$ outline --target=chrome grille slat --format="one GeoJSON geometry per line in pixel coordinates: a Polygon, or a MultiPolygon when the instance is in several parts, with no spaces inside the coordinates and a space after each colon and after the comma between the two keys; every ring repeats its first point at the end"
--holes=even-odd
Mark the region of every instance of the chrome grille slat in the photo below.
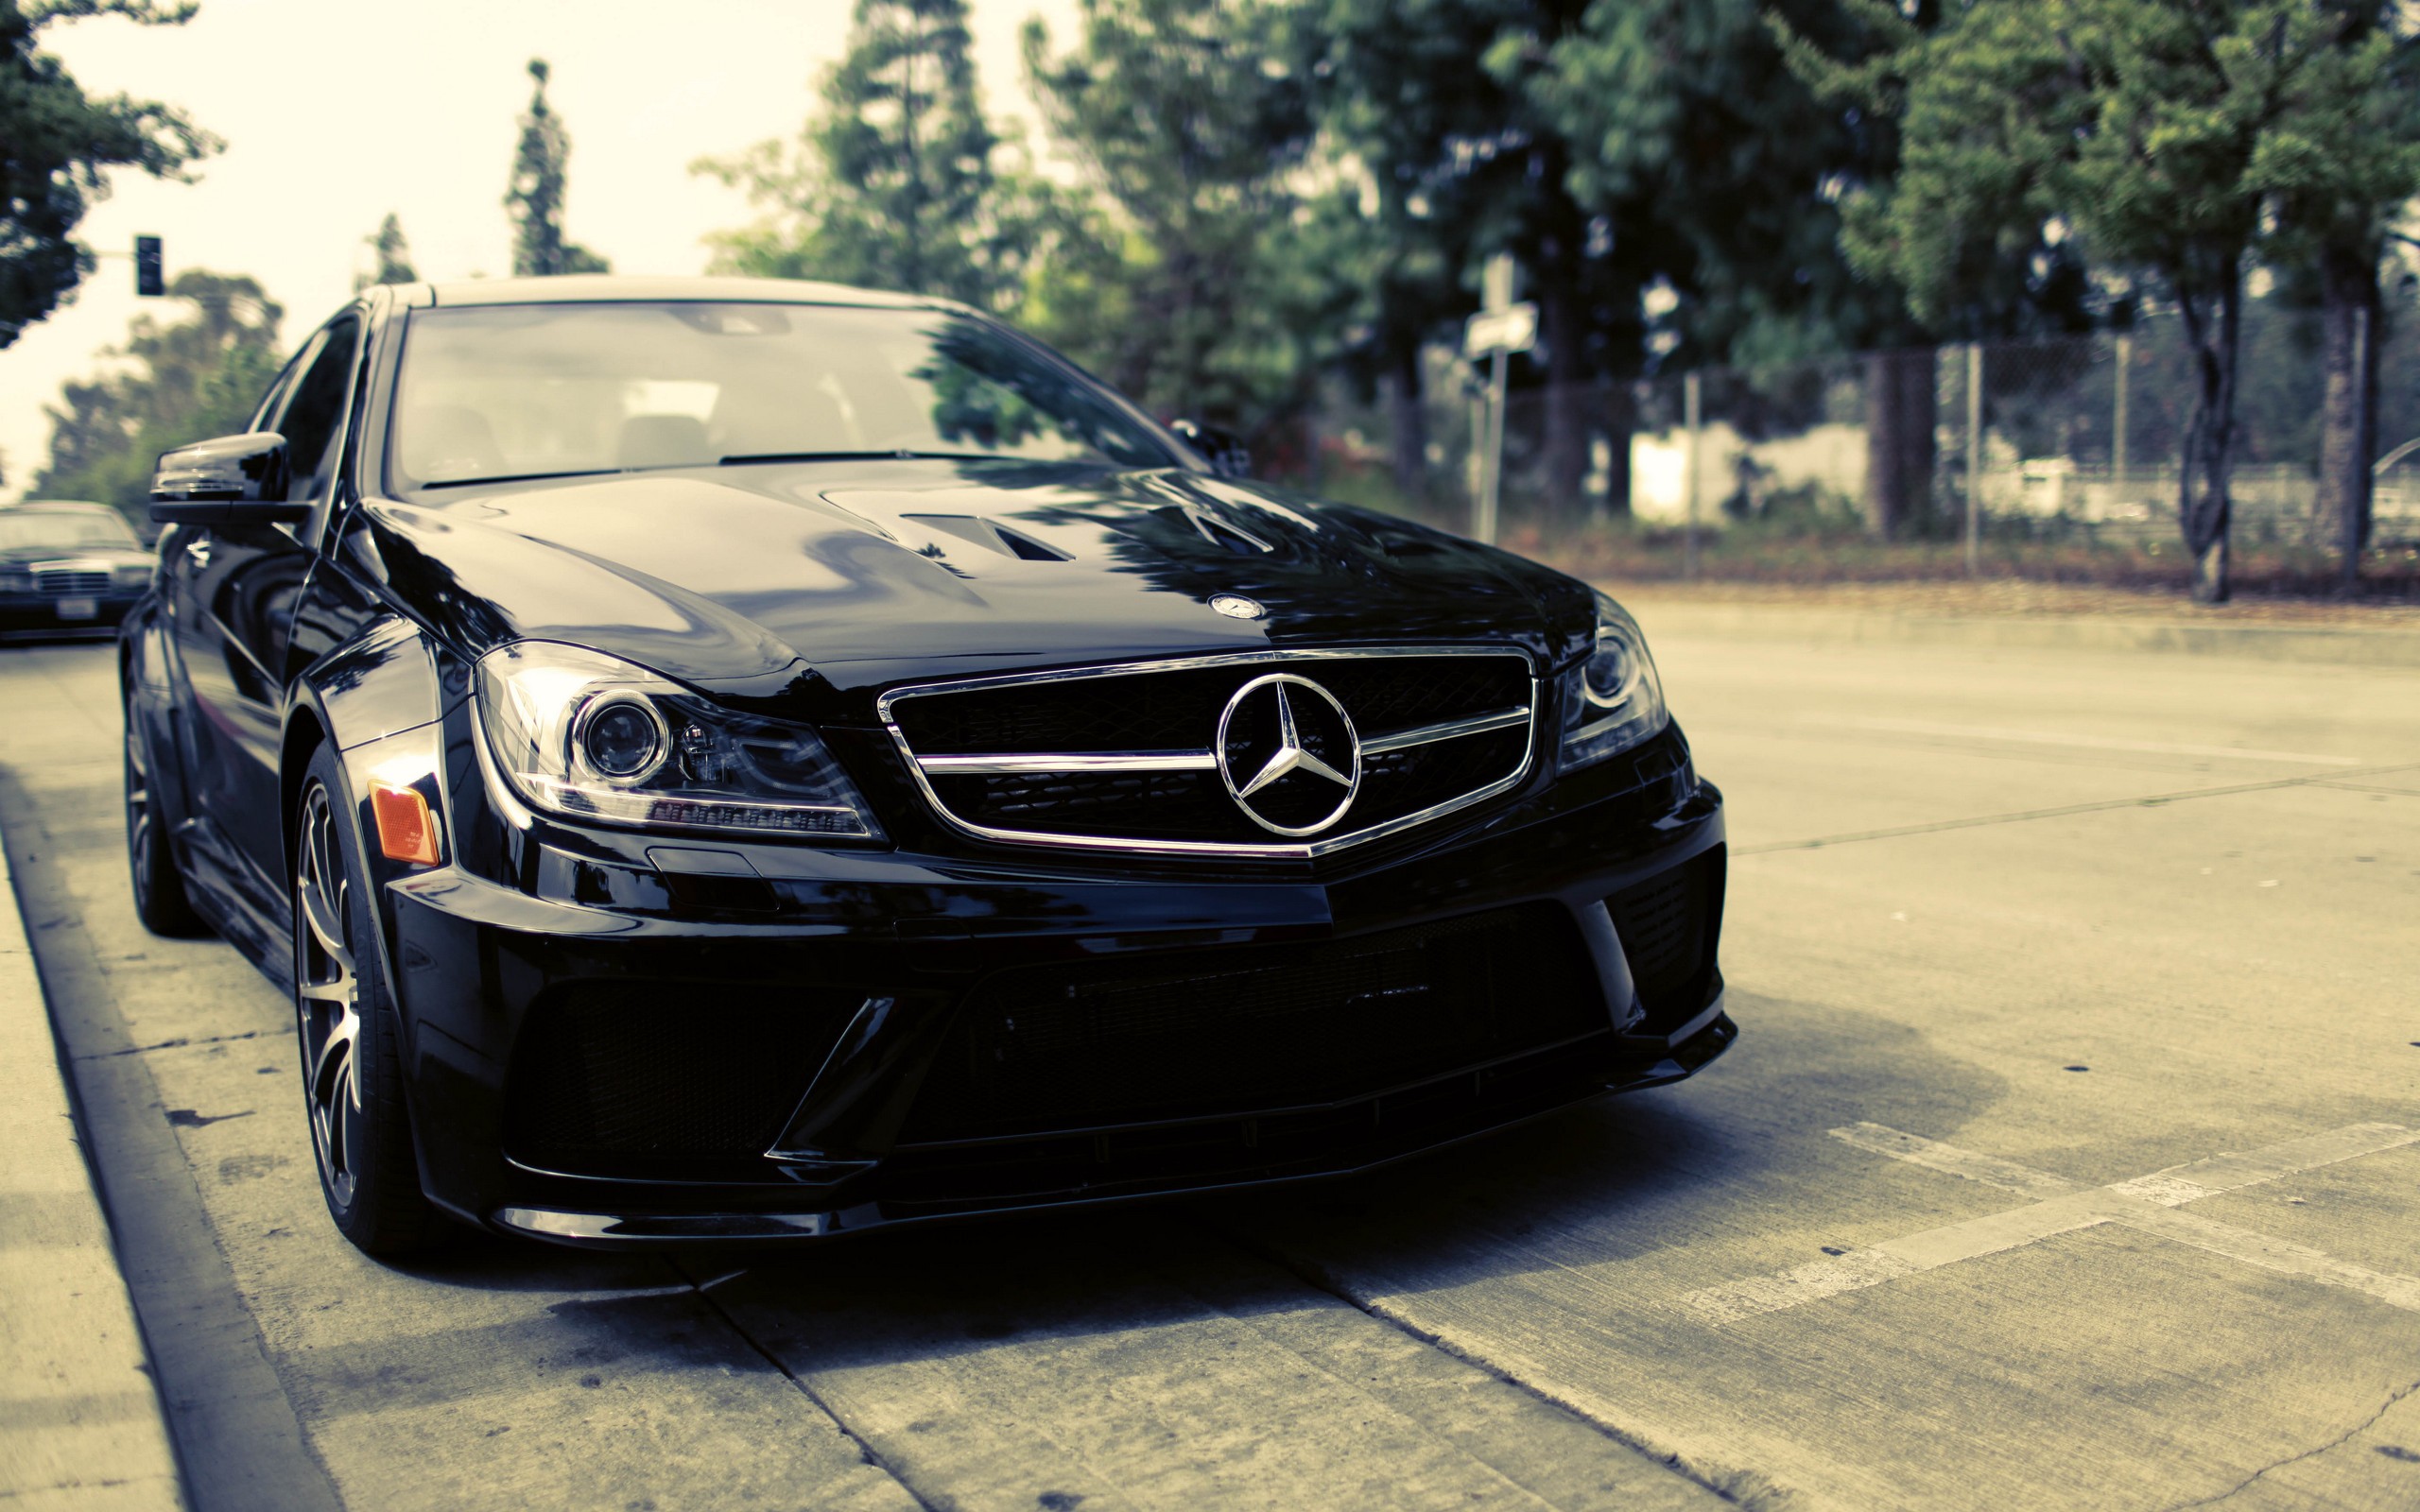
{"type": "Polygon", "coordinates": [[[37,570],[32,574],[37,593],[60,596],[100,596],[109,593],[111,576],[108,572],[75,569],[37,570]]]}
{"type": "Polygon", "coordinates": [[[931,809],[950,827],[977,838],[1080,849],[1261,858],[1307,858],[1401,832],[1511,790],[1529,775],[1534,761],[1538,683],[1528,653],[1512,646],[1407,646],[1246,652],[963,679],[892,689],[877,701],[878,712],[905,765],[931,809]],[[1047,731],[1063,728],[1086,745],[1123,729],[1157,741],[1216,720],[1219,700],[1275,662],[1315,680],[1328,662],[1331,681],[1370,718],[1451,714],[1359,733],[1372,782],[1332,832],[1288,843],[1262,836],[1218,838],[1222,815],[1248,829],[1222,787],[1218,753],[1202,747],[1055,749],[1047,731]],[[1085,683],[1126,679],[1127,688],[1103,685],[1095,710],[1085,683]],[[1495,658],[1501,666],[1465,661],[1452,670],[1433,663],[1454,658],[1495,658]],[[1003,737],[1035,742],[1030,749],[995,748],[1003,737]],[[942,745],[940,752],[918,754],[919,737],[942,745]],[[1428,658],[1394,673],[1386,661],[1428,658]],[[1132,816],[1129,833],[1104,819],[1132,816]],[[1190,699],[1209,712],[1180,718],[1190,699]],[[1431,748],[1458,754],[1430,759],[1431,748]]]}

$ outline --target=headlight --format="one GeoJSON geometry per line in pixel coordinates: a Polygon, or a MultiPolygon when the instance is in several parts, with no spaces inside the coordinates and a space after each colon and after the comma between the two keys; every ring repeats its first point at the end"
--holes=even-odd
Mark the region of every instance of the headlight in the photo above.
{"type": "Polygon", "coordinates": [[[151,580],[153,568],[148,564],[115,565],[112,570],[112,587],[118,590],[139,590],[147,586],[151,580]]]}
{"type": "Polygon", "coordinates": [[[34,580],[30,571],[0,571],[0,592],[18,593],[31,593],[34,590],[34,580]]]}
{"type": "Polygon", "coordinates": [[[856,839],[881,838],[873,816],[815,732],[804,726],[735,713],[647,670],[593,650],[548,642],[522,642],[491,651],[477,665],[479,713],[493,755],[508,782],[530,805],[561,816],[624,825],[856,839]]]}
{"type": "Polygon", "coordinates": [[[1567,772],[1582,768],[1647,741],[1669,723],[1658,677],[1643,635],[1634,620],[1614,599],[1600,591],[1596,593],[1598,624],[1595,644],[1588,658],[1564,675],[1562,695],[1564,728],[1560,768],[1567,772]]]}

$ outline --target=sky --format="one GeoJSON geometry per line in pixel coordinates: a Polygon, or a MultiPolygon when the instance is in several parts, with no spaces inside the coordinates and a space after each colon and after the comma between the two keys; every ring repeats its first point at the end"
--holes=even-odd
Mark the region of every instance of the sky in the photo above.
{"type": "MultiPolygon", "coordinates": [[[[289,345],[340,307],[373,259],[364,242],[389,211],[399,214],[420,275],[443,280],[510,272],[510,230],[501,202],[530,85],[526,62],[542,56],[551,64],[550,100],[572,134],[565,233],[632,274],[702,273],[706,233],[754,219],[743,195],[688,172],[691,162],[796,134],[815,101],[814,85],[846,47],[851,0],[430,0],[380,8],[347,0],[202,0],[199,15],[182,27],[138,27],[113,17],[52,25],[41,37],[90,94],[127,94],[174,104],[227,144],[188,186],[121,173],[77,233],[95,251],[128,252],[136,233],[163,236],[167,275],[197,267],[254,276],[287,312],[283,332],[289,345]]],[[[0,499],[14,499],[48,455],[49,422],[43,412],[64,380],[93,374],[139,312],[170,320],[187,308],[175,301],[136,299],[130,260],[106,256],[74,300],[0,352],[0,499]]],[[[979,76],[994,117],[1033,119],[1023,83],[1019,33],[1028,17],[1041,15],[1061,48],[1072,42],[1077,0],[970,0],[979,76]]]]}

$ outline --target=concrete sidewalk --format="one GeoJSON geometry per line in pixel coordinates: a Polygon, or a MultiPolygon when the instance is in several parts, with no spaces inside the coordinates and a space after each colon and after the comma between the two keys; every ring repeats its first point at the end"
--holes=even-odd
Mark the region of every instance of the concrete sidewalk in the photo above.
{"type": "Polygon", "coordinates": [[[4,853],[0,853],[0,1503],[24,1512],[174,1509],[183,1505],[167,1429],[129,1294],[82,1150],[41,987],[4,853]]]}

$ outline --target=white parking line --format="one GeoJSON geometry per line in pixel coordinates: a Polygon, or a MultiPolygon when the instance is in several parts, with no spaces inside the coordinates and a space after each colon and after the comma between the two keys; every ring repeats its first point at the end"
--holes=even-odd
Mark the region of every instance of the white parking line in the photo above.
{"type": "Polygon", "coordinates": [[[1829,1132],[1858,1148],[2003,1189],[2046,1194],[2032,1205],[1941,1227],[1768,1275],[1692,1291],[1679,1298],[1679,1307],[1705,1323],[1718,1326],[1829,1297],[1955,1263],[2016,1248],[2048,1237],[2105,1223],[2118,1224],[2267,1269],[2355,1290],[2406,1310],[2420,1311],[2420,1278],[2374,1272],[2296,1245],[2173,1211],[2186,1202],[2420,1141],[2420,1131],[2384,1124],[2361,1124],[2247,1153],[2223,1155],[2104,1187],[2079,1189],[2056,1176],[1879,1125],[1863,1122],[1829,1132]]]}
{"type": "Polygon", "coordinates": [[[2209,757],[2346,767],[2364,765],[2363,758],[2204,745],[2135,740],[2048,731],[1885,718],[1823,718],[1811,722],[1843,728],[1929,736],[2056,746],[2139,753],[2209,757]]]}

